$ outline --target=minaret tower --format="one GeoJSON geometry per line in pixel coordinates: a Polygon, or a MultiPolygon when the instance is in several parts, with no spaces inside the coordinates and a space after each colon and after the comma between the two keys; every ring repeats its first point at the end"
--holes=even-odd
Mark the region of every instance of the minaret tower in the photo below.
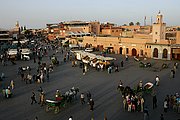
{"type": "Polygon", "coordinates": [[[19,28],[19,21],[17,21],[15,27],[18,28],[19,28]]]}
{"type": "Polygon", "coordinates": [[[159,13],[157,14],[156,21],[157,22],[153,23],[153,27],[152,31],[153,37],[153,42],[156,43],[160,42],[161,40],[165,40],[165,35],[166,25],[167,24],[163,23],[163,16],[159,10],[159,13]]]}

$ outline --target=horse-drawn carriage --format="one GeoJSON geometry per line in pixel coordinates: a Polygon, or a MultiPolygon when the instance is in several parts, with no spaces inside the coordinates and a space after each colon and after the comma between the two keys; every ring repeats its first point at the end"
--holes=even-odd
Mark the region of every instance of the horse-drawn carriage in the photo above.
{"type": "Polygon", "coordinates": [[[49,110],[54,110],[55,115],[56,114],[60,112],[60,109],[65,107],[65,101],[63,97],[60,101],[48,100],[46,100],[46,112],[51,111],[49,110]]]}
{"type": "Polygon", "coordinates": [[[64,94],[57,97],[56,96],[56,100],[46,100],[46,109],[45,111],[47,112],[51,110],[54,110],[55,115],[56,114],[60,112],[60,109],[64,108],[74,100],[76,99],[76,96],[79,91],[79,88],[72,87],[72,88],[64,93],[64,94]]]}
{"type": "Polygon", "coordinates": [[[124,87],[121,85],[122,86],[118,85],[117,90],[119,90],[122,94],[122,96],[125,96],[129,94],[136,94],[138,96],[143,96],[144,93],[150,93],[150,95],[153,91],[153,84],[149,82],[147,82],[144,86],[140,87],[139,86],[134,88],[135,89],[132,89],[128,86],[124,87]]]}
{"type": "Polygon", "coordinates": [[[151,82],[147,82],[144,86],[144,92],[147,93],[152,93],[153,88],[153,84],[151,82]]]}

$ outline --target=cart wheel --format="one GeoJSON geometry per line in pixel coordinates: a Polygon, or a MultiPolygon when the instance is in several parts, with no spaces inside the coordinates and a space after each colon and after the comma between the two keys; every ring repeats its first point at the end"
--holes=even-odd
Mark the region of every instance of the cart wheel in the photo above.
{"type": "Polygon", "coordinates": [[[46,106],[46,107],[45,111],[48,112],[49,110],[49,106],[46,106]]]}
{"type": "Polygon", "coordinates": [[[54,113],[56,114],[59,113],[60,110],[58,106],[56,106],[55,109],[54,113]]]}

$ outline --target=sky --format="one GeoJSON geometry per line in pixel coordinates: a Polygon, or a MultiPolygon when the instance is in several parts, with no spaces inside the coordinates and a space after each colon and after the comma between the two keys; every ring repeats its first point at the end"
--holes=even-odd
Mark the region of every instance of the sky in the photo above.
{"type": "Polygon", "coordinates": [[[156,16],[160,10],[164,17],[164,22],[169,26],[180,25],[180,0],[0,0],[0,28],[4,28],[9,29],[15,26],[16,21],[19,21],[20,25],[23,26],[25,25],[28,28],[45,28],[47,23],[58,23],[62,21],[70,21],[75,20],[86,21],[90,21],[111,22],[120,25],[127,24],[132,21],[133,23],[140,22],[142,26],[146,15],[147,24],[151,24],[151,17],[154,23],[155,22],[156,16]]]}

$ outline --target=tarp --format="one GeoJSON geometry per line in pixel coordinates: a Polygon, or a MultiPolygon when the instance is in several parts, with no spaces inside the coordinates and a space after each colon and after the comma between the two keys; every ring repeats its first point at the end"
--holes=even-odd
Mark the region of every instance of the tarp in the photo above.
{"type": "Polygon", "coordinates": [[[94,60],[92,59],[96,58],[103,61],[109,61],[116,60],[116,58],[110,57],[106,57],[99,55],[98,55],[91,53],[80,50],[78,51],[70,51],[76,54],[78,57],[78,59],[79,61],[81,56],[81,59],[86,56],[90,57],[90,60],[94,60]]]}
{"type": "Polygon", "coordinates": [[[8,51],[8,55],[17,55],[17,49],[11,49],[8,51]]]}
{"type": "Polygon", "coordinates": [[[31,53],[30,49],[20,49],[22,50],[21,54],[22,54],[25,55],[23,54],[29,55],[31,53]]]}

